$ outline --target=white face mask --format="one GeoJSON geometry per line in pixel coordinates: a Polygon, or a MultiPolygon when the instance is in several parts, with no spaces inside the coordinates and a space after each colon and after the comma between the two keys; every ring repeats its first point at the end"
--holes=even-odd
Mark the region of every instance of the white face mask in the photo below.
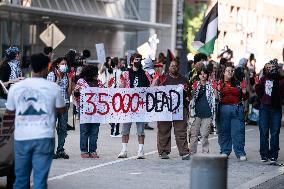
{"type": "Polygon", "coordinates": [[[65,73],[67,72],[67,66],[65,65],[60,65],[59,68],[60,72],[65,73]]]}

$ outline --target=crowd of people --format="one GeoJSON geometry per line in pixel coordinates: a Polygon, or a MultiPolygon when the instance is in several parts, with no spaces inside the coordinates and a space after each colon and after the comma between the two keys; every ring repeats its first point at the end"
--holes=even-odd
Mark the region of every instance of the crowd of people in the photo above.
{"type": "MultiPolygon", "coordinates": [[[[20,57],[20,50],[16,47],[11,47],[5,51],[5,57],[0,66],[0,79],[1,83],[0,92],[1,102],[7,102],[7,113],[15,115],[15,162],[16,178],[15,187],[29,185],[30,170],[34,169],[34,188],[46,188],[46,180],[52,159],[62,158],[69,159],[69,155],[65,151],[64,147],[68,129],[68,110],[71,106],[80,117],[80,90],[89,87],[114,88],[130,88],[175,85],[182,84],[184,88],[183,120],[157,122],[157,145],[159,157],[163,159],[169,159],[171,150],[171,128],[173,127],[178,150],[182,160],[189,160],[191,155],[197,153],[198,141],[201,141],[202,153],[209,153],[210,149],[208,137],[210,133],[217,133],[221,154],[228,157],[233,149],[237,158],[241,161],[247,161],[245,147],[245,124],[250,123],[258,123],[260,134],[260,158],[262,162],[276,162],[278,158],[279,146],[279,137],[282,114],[282,105],[284,97],[284,79],[283,68],[276,58],[268,61],[260,73],[256,73],[256,60],[253,54],[240,60],[238,64],[232,61],[232,51],[221,52],[218,62],[201,53],[196,54],[188,63],[191,71],[184,76],[179,73],[180,63],[177,57],[167,61],[162,52],[156,60],[149,58],[143,59],[141,55],[137,53],[132,54],[128,66],[126,58],[107,57],[105,63],[99,66],[88,63],[72,49],[66,55],[53,60],[54,53],[52,47],[46,47],[43,53],[32,55],[30,64],[31,78],[22,77],[20,57]],[[54,153],[54,126],[57,121],[58,147],[54,153]]],[[[80,142],[81,158],[100,158],[97,149],[97,142],[99,134],[100,123],[80,123],[80,142]]],[[[132,123],[110,123],[110,133],[112,137],[122,137],[122,148],[117,158],[127,158],[129,136],[132,123]]],[[[137,159],[144,159],[145,129],[154,130],[148,123],[136,122],[138,141],[138,150],[137,159]]],[[[88,54],[88,50],[83,53],[88,54]]]]}

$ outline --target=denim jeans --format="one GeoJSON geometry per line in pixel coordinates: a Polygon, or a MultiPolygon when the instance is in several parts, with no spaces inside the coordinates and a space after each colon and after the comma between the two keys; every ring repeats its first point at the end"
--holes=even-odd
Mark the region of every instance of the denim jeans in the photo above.
{"type": "Polygon", "coordinates": [[[33,177],[34,189],[47,189],[47,181],[48,175],[53,158],[53,154],[55,146],[55,138],[45,138],[43,139],[39,139],[20,141],[14,141],[15,161],[15,171],[16,179],[14,185],[14,189],[26,189],[30,188],[30,178],[31,172],[33,169],[33,177]]]}
{"type": "Polygon", "coordinates": [[[278,153],[280,149],[279,146],[279,138],[281,123],[282,115],[282,111],[281,107],[277,108],[274,108],[268,105],[262,105],[260,106],[259,115],[259,121],[260,141],[260,153],[261,157],[272,158],[278,158],[278,153]],[[269,147],[269,131],[270,133],[270,150],[269,147]]]}
{"type": "MultiPolygon", "coordinates": [[[[67,136],[67,131],[68,115],[68,111],[67,111],[62,114],[57,113],[58,124],[57,128],[58,142],[57,153],[65,152],[63,151],[65,150],[64,148],[65,140],[67,136]]],[[[69,108],[69,105],[66,105],[67,108],[69,108]]]]}
{"type": "Polygon", "coordinates": [[[100,124],[98,123],[83,123],[85,124],[80,124],[80,149],[82,153],[91,152],[89,153],[96,152],[97,148],[97,141],[98,137],[99,129],[100,124]],[[88,142],[89,144],[89,150],[88,147],[88,142]]]}
{"type": "Polygon", "coordinates": [[[242,105],[236,105],[220,105],[220,124],[218,141],[221,149],[221,153],[229,155],[231,153],[232,149],[232,144],[235,153],[238,158],[241,156],[247,155],[246,154],[244,150],[245,142],[245,132],[244,113],[244,109],[242,105]]]}

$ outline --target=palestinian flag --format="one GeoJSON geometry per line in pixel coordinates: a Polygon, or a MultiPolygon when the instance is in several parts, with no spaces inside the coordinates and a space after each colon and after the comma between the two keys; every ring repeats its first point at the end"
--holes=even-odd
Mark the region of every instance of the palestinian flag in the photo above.
{"type": "Polygon", "coordinates": [[[198,52],[203,53],[204,53],[207,55],[209,55],[213,53],[215,40],[217,39],[218,23],[218,3],[216,3],[209,13],[204,19],[201,27],[199,31],[196,35],[194,40],[192,44],[193,48],[195,48],[198,52]]]}

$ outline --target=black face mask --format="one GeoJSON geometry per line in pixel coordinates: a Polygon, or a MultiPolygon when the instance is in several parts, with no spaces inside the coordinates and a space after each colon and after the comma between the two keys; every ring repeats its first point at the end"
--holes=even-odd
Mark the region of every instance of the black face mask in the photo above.
{"type": "Polygon", "coordinates": [[[133,62],[133,66],[137,68],[138,69],[142,66],[141,61],[137,61],[139,62],[133,62]]]}
{"type": "Polygon", "coordinates": [[[278,69],[276,68],[272,68],[272,69],[268,71],[267,76],[269,77],[273,77],[277,76],[278,72],[278,69]]]}

